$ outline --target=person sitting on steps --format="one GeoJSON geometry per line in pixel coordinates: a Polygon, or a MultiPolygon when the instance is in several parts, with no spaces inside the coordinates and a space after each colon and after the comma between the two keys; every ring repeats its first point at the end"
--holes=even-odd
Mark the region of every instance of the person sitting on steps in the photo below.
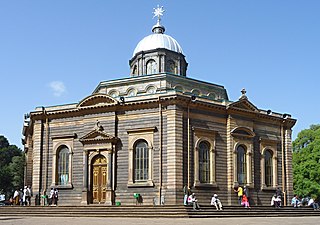
{"type": "Polygon", "coordinates": [[[291,201],[291,205],[296,208],[301,206],[301,203],[297,195],[294,195],[294,196],[291,201]]]}
{"type": "Polygon", "coordinates": [[[219,199],[217,194],[214,194],[211,200],[211,205],[215,206],[217,210],[222,210],[222,204],[220,200],[221,199],[219,199]]]}
{"type": "Polygon", "coordinates": [[[193,206],[193,210],[200,210],[200,205],[199,207],[198,201],[194,193],[192,193],[188,198],[188,204],[192,204],[193,206]]]}

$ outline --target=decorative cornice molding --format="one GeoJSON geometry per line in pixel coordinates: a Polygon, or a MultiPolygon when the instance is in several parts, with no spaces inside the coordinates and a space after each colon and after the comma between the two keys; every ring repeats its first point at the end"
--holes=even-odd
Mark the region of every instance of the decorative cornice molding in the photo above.
{"type": "Polygon", "coordinates": [[[127,130],[127,132],[128,134],[133,133],[143,133],[152,132],[156,132],[157,130],[157,128],[155,127],[148,127],[144,128],[140,128],[127,130]]]}
{"type": "Polygon", "coordinates": [[[68,134],[64,135],[60,134],[62,135],[55,135],[51,136],[51,139],[67,139],[74,138],[72,139],[77,138],[77,134],[75,133],[72,134],[68,134]]]}

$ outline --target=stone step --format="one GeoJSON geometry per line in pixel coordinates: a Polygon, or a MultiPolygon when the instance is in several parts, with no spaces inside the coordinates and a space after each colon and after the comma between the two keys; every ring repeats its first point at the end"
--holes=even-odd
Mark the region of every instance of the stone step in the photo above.
{"type": "Polygon", "coordinates": [[[23,216],[42,217],[128,217],[153,218],[157,217],[168,218],[180,218],[184,217],[201,218],[235,217],[266,217],[271,216],[275,217],[279,216],[283,217],[308,216],[320,216],[320,211],[315,211],[310,208],[298,208],[286,207],[278,209],[274,209],[273,207],[257,206],[250,209],[245,209],[239,206],[227,206],[221,211],[217,211],[211,206],[201,206],[201,211],[193,211],[191,206],[184,207],[186,206],[104,206],[100,205],[98,206],[58,206],[54,207],[28,206],[23,207],[21,206],[8,206],[0,207],[0,216],[14,216],[19,215],[23,216]]]}

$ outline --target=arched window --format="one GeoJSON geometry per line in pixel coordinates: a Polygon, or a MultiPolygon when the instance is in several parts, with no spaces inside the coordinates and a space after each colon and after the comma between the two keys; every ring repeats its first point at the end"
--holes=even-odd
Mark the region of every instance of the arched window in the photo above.
{"type": "Polygon", "coordinates": [[[109,92],[109,96],[114,97],[112,98],[118,97],[119,94],[118,91],[113,91],[115,90],[109,92]]]}
{"type": "Polygon", "coordinates": [[[156,87],[152,86],[148,87],[146,91],[148,94],[152,94],[156,93],[156,87]]]}
{"type": "Polygon", "coordinates": [[[273,156],[271,151],[270,150],[266,150],[265,153],[265,184],[267,187],[271,187],[273,184],[273,162],[272,158],[273,156]]]}
{"type": "Polygon", "coordinates": [[[244,148],[245,147],[241,145],[237,147],[237,174],[238,182],[241,186],[242,185],[247,183],[247,170],[246,153],[246,149],[244,148]]]}
{"type": "Polygon", "coordinates": [[[132,75],[134,76],[138,75],[137,66],[135,65],[133,69],[132,75]]]}
{"type": "Polygon", "coordinates": [[[202,183],[209,183],[210,181],[210,154],[209,150],[210,148],[208,143],[204,141],[202,141],[199,145],[199,181],[202,183]]]}
{"type": "Polygon", "coordinates": [[[130,89],[129,88],[128,93],[127,95],[131,97],[136,96],[137,95],[137,91],[134,89],[130,89]]]}
{"type": "Polygon", "coordinates": [[[200,96],[200,91],[196,89],[194,89],[191,91],[193,95],[198,96],[200,96]]]}
{"type": "Polygon", "coordinates": [[[167,63],[167,72],[169,73],[176,74],[176,66],[174,62],[175,61],[169,60],[167,63]]]}
{"type": "Polygon", "coordinates": [[[140,140],[135,144],[134,151],[134,180],[135,182],[148,181],[149,159],[149,153],[148,146],[146,142],[142,140],[140,140]]]}
{"type": "Polygon", "coordinates": [[[213,93],[209,93],[207,96],[211,99],[216,100],[217,98],[215,94],[213,93]]]}
{"type": "Polygon", "coordinates": [[[182,86],[178,86],[178,85],[174,87],[175,90],[182,93],[184,92],[184,90],[182,86]]]}
{"type": "Polygon", "coordinates": [[[67,185],[69,182],[69,150],[66,146],[62,146],[58,152],[58,178],[58,184],[61,185],[67,185]]]}
{"type": "Polygon", "coordinates": [[[154,60],[149,60],[147,63],[146,68],[147,66],[147,74],[155,74],[157,72],[156,63],[154,60]]]}

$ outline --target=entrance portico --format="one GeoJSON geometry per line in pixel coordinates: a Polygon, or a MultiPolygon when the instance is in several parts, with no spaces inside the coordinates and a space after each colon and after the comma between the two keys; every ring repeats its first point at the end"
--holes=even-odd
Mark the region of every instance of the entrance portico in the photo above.
{"type": "Polygon", "coordinates": [[[99,122],[96,123],[95,129],[80,139],[80,141],[83,145],[83,180],[82,199],[81,204],[86,205],[92,203],[104,204],[108,205],[112,205],[114,201],[114,191],[113,182],[115,167],[114,169],[115,146],[118,140],[118,138],[108,135],[99,124],[99,122]]]}

